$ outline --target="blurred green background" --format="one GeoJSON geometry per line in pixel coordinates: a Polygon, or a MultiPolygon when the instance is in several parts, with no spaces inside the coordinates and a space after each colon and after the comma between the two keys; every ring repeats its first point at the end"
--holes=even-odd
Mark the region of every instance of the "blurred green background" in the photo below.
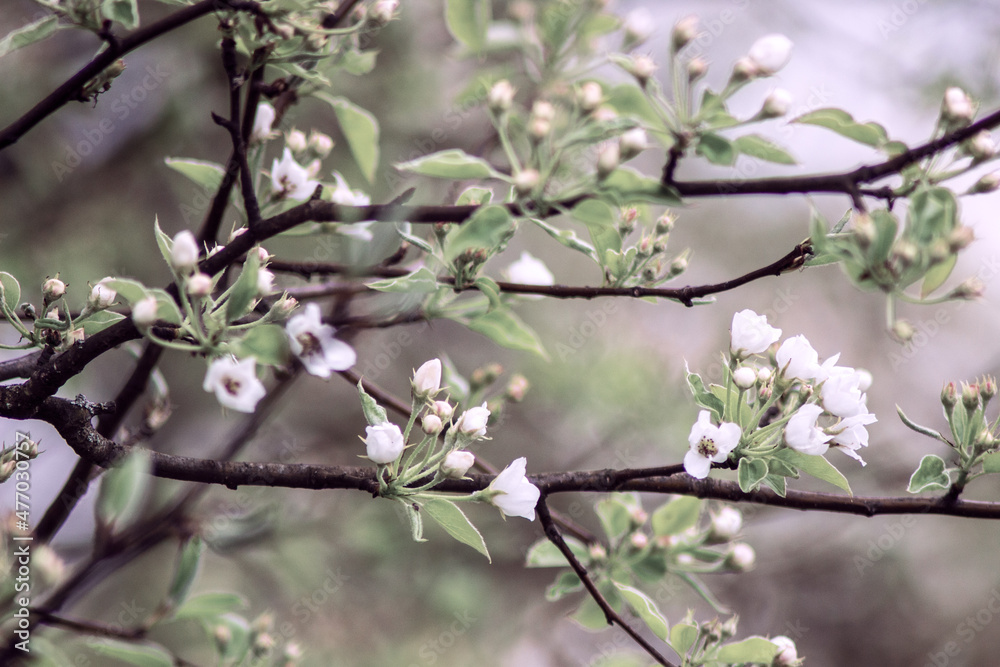
{"type": "MultiPolygon", "coordinates": [[[[759,281],[702,307],[601,300],[529,303],[521,310],[553,352],[561,342],[571,350],[547,362],[502,349],[450,322],[409,326],[409,342],[400,344],[400,329],[360,332],[354,339],[362,372],[399,395],[406,395],[410,370],[428,358],[447,354],[465,374],[493,360],[532,383],[526,402],[510,406],[480,452],[498,465],[525,454],[530,472],[675,463],[681,459],[697,409],[680,386],[684,363],[717,380],[733,311],[752,307],[789,335],[804,333],[824,358],[841,351],[841,362],[873,372],[868,405],[877,416],[865,469],[836,453],[830,455],[858,494],[905,494],[906,481],[924,453],[947,453],[902,427],[894,413],[897,403],[922,424],[944,428],[938,397],[942,383],[998,371],[996,280],[1000,259],[994,196],[963,199],[962,217],[979,239],[960,258],[954,281],[978,274],[988,286],[982,301],[902,310],[923,334],[906,350],[885,335],[883,300],[854,291],[834,266],[759,281]],[[393,362],[387,371],[371,370],[385,357],[393,362]]],[[[271,517],[248,546],[209,553],[196,590],[236,590],[248,597],[248,617],[273,612],[279,639],[302,642],[306,665],[589,665],[606,653],[633,648],[621,632],[588,633],[562,617],[575,600],[551,604],[542,597],[552,572],[522,569],[523,550],[542,535],[537,523],[501,519],[486,507],[472,510],[494,557],[493,565],[431,528],[428,543],[413,544],[404,519],[390,506],[357,493],[255,489],[213,490],[202,506],[207,531],[227,531],[250,510],[271,517]]],[[[89,283],[114,274],[160,286],[169,280],[152,241],[154,215],[169,234],[198,225],[209,199],[162,163],[169,156],[225,161],[229,138],[208,117],[227,108],[215,24],[205,18],[126,57],[127,70],[96,104],[70,103],[0,155],[0,268],[19,277],[27,300],[40,301],[40,282],[58,271],[81,306],[89,283]]],[[[708,585],[741,616],[740,634],[790,635],[810,665],[991,665],[1000,649],[1000,618],[988,608],[1000,589],[1000,532],[991,522],[935,517],[873,519],[746,507],[745,535],[759,557],[751,573],[708,577],[708,585]],[[965,632],[976,614],[981,631],[965,632]]],[[[915,144],[930,135],[946,85],[962,85],[990,111],[1000,102],[1000,8],[989,2],[734,2],[648,3],[657,31],[640,51],[664,61],[672,23],[691,12],[701,16],[710,85],[722,85],[732,63],[760,35],[782,31],[795,42],[792,61],[777,77],[749,85],[733,102],[736,115],[751,115],[775,85],[793,92],[793,115],[831,105],[886,126],[891,136],[915,144]]],[[[404,2],[400,18],[377,36],[378,68],[373,76],[337,78],[333,91],[372,111],[381,124],[382,165],[376,183],[364,185],[326,105],[310,100],[292,109],[281,127],[327,131],[339,142],[324,168],[335,168],[381,203],[410,183],[393,174],[390,164],[455,145],[473,150],[490,135],[484,110],[452,114],[453,100],[473,78],[477,62],[459,60],[442,20],[442,2],[404,2]]],[[[693,200],[681,211],[671,247],[694,249],[691,267],[675,285],[715,283],[776,260],[808,235],[808,199],[799,196],[693,200]]],[[[245,455],[245,459],[357,464],[363,423],[354,388],[341,380],[302,379],[245,455]]],[[[149,445],[159,451],[209,457],[241,419],[221,412],[201,389],[203,362],[168,352],[162,363],[176,415],[149,445]]],[[[94,36],[69,31],[0,60],[0,125],[7,125],[88,60],[99,46],[94,36]]],[[[171,576],[175,545],[166,543],[103,582],[66,608],[71,616],[116,621],[132,607],[153,609],[171,576]]],[[[774,123],[768,130],[801,160],[798,168],[769,167],[741,159],[734,172],[741,177],[846,170],[878,156],[819,129],[774,123]]],[[[486,267],[494,277],[525,248],[545,260],[561,284],[598,284],[600,275],[536,230],[525,228],[507,252],[486,267]]],[[[36,509],[53,497],[76,458],[51,429],[28,423],[46,453],[34,463],[36,509]]],[[[106,401],[118,390],[131,356],[123,349],[108,354],[63,390],[106,401]]],[[[70,565],[89,552],[93,493],[84,500],[54,544],[70,565]]],[[[25,24],[38,10],[26,0],[1,0],[0,34],[25,24]]],[[[712,611],[683,589],[660,600],[672,623],[693,606],[706,619],[712,611]]],[[[588,498],[560,497],[553,504],[586,525],[596,526],[588,498]]],[[[417,181],[416,203],[445,203],[456,194],[428,181],[417,181]]],[[[849,204],[843,197],[817,196],[812,200],[829,219],[838,219],[849,204]]],[[[679,178],[731,177],[730,171],[682,163],[679,178]]],[[[972,498],[997,498],[997,481],[988,477],[966,492],[972,498]]],[[[144,25],[165,13],[165,6],[140,2],[144,25]]],[[[664,156],[651,149],[638,162],[657,174],[664,156]]],[[[174,647],[197,628],[177,626],[177,636],[153,635],[174,647]]],[[[275,241],[267,249],[282,258],[299,245],[275,241]]],[[[78,664],[105,664],[81,647],[78,664]]],[[[623,14],[642,3],[619,2],[614,10],[623,14]]],[[[7,442],[22,424],[2,424],[7,442]]],[[[802,479],[793,488],[828,490],[802,479]]],[[[600,74],[625,80],[611,68],[600,74]]]]}

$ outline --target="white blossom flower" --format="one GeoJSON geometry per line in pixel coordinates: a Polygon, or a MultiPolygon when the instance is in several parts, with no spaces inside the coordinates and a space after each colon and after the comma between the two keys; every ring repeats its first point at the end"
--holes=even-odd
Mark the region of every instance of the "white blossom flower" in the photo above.
{"type": "Polygon", "coordinates": [[[849,367],[833,366],[828,367],[825,363],[821,368],[821,374],[825,375],[820,392],[823,406],[826,411],[836,416],[844,418],[867,412],[866,397],[860,387],[864,377],[854,369],[849,367]]]}
{"type": "Polygon", "coordinates": [[[415,395],[419,397],[427,397],[435,395],[440,391],[440,387],[442,372],[442,365],[440,359],[436,358],[423,363],[414,373],[412,384],[412,389],[415,395]]]}
{"type": "Polygon", "coordinates": [[[512,263],[506,268],[505,273],[510,282],[521,284],[540,286],[550,286],[554,284],[555,280],[553,275],[542,261],[536,258],[526,251],[521,253],[519,259],[512,263]]]}
{"type": "Polygon", "coordinates": [[[263,102],[258,105],[250,138],[250,143],[258,143],[265,142],[273,136],[272,129],[272,125],[276,117],[275,109],[268,102],[263,102]]]}
{"type": "Polygon", "coordinates": [[[951,87],[946,90],[944,99],[942,113],[949,120],[959,122],[967,122],[972,120],[975,114],[975,108],[973,103],[965,91],[957,87],[951,87]]]}
{"type": "Polygon", "coordinates": [[[279,198],[287,197],[300,201],[308,199],[319,185],[317,181],[311,179],[309,172],[295,161],[290,150],[286,147],[281,161],[274,160],[271,171],[273,190],[279,198]]]}
{"type": "Polygon", "coordinates": [[[785,427],[784,436],[785,442],[790,448],[807,455],[822,455],[826,453],[829,447],[828,442],[833,438],[817,426],[817,420],[824,410],[821,406],[811,403],[802,406],[792,415],[785,427]]]}
{"type": "Polygon", "coordinates": [[[760,73],[767,75],[774,74],[786,65],[789,60],[793,44],[789,38],[781,34],[771,34],[758,39],[751,47],[748,56],[760,73]]]}
{"type": "Polygon", "coordinates": [[[179,272],[186,273],[190,271],[196,267],[199,255],[199,245],[193,233],[187,230],[183,230],[174,237],[171,252],[171,264],[173,268],[179,272]]]}
{"type": "Polygon", "coordinates": [[[108,277],[103,279],[93,286],[90,295],[89,304],[93,309],[102,310],[111,306],[117,297],[117,292],[106,284],[112,278],[108,277]]]}
{"type": "Polygon", "coordinates": [[[342,175],[338,172],[333,172],[337,185],[334,189],[331,195],[331,202],[341,205],[348,206],[366,206],[370,205],[370,197],[359,189],[351,190],[342,175]]]}
{"type": "Polygon", "coordinates": [[[299,358],[308,372],[319,377],[329,377],[332,371],[346,370],[356,363],[356,353],[350,345],[335,338],[335,327],[322,323],[320,309],[316,303],[308,303],[303,312],[289,319],[285,328],[290,344],[291,351],[299,358]]]}
{"type": "Polygon", "coordinates": [[[690,448],[684,458],[684,466],[687,473],[693,477],[700,479],[707,477],[712,463],[720,463],[726,460],[729,454],[739,443],[742,433],[740,427],[733,423],[724,422],[718,426],[711,424],[710,413],[706,410],[702,410],[689,435],[690,448]]]}
{"type": "Polygon", "coordinates": [[[731,351],[734,357],[741,358],[754,354],[761,354],[780,338],[781,330],[768,325],[766,316],[760,315],[749,309],[745,309],[734,314],[731,329],[731,351]]]}
{"type": "Polygon", "coordinates": [[[873,414],[865,413],[842,419],[840,423],[829,430],[834,433],[830,445],[839,449],[845,454],[858,461],[865,467],[866,463],[856,451],[862,447],[867,447],[869,442],[869,435],[865,427],[869,424],[876,422],[877,418],[873,414]]]}
{"type": "Polygon", "coordinates": [[[257,404],[267,392],[256,374],[256,360],[251,356],[238,361],[231,357],[222,357],[211,361],[203,383],[203,390],[214,393],[221,405],[240,412],[253,413],[257,404]]]}
{"type": "Polygon", "coordinates": [[[516,459],[503,470],[489,485],[488,490],[501,492],[491,498],[490,502],[499,508],[506,516],[520,516],[529,520],[533,521],[535,517],[535,507],[540,496],[540,490],[525,477],[526,457],[521,457],[516,459]]]}
{"type": "Polygon", "coordinates": [[[405,447],[405,444],[402,433],[398,426],[390,422],[386,422],[378,425],[366,427],[366,440],[365,438],[367,457],[377,464],[388,464],[398,459],[405,447]]]}
{"type": "Polygon", "coordinates": [[[137,327],[143,328],[150,326],[156,322],[158,306],[156,298],[152,296],[147,296],[138,301],[132,309],[132,318],[137,327]]]}
{"type": "Polygon", "coordinates": [[[797,378],[801,380],[806,380],[814,378],[819,370],[818,355],[804,335],[798,335],[785,340],[779,348],[776,354],[776,358],[778,369],[785,378],[797,378]]]}
{"type": "Polygon", "coordinates": [[[470,452],[462,450],[456,450],[449,453],[445,458],[441,466],[441,472],[450,478],[457,479],[464,477],[470,468],[475,464],[475,456],[470,452]]]}
{"type": "Polygon", "coordinates": [[[456,421],[455,426],[460,432],[473,438],[481,438],[485,436],[488,419],[491,413],[486,406],[486,402],[483,402],[482,406],[471,408],[462,413],[456,421]]]}

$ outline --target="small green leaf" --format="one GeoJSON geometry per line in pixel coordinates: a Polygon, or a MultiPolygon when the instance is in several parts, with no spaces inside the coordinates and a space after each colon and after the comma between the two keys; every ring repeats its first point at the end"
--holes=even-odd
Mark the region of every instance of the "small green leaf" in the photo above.
{"type": "Polygon", "coordinates": [[[685,365],[687,383],[696,403],[700,406],[709,410],[716,421],[721,420],[725,410],[725,406],[722,400],[721,400],[706,388],[702,379],[697,373],[692,373],[685,365]]]}
{"type": "Polygon", "coordinates": [[[460,149],[449,149],[394,165],[397,169],[431,177],[460,180],[495,178],[506,179],[503,175],[496,171],[483,159],[469,155],[460,149]]]}
{"type": "Polygon", "coordinates": [[[103,283],[117,292],[119,297],[130,304],[134,306],[137,302],[150,295],[149,291],[141,282],[129,279],[119,278],[113,278],[103,283]]]}
{"type": "Polygon", "coordinates": [[[945,461],[936,455],[925,455],[921,460],[920,464],[909,480],[908,493],[919,493],[926,490],[935,490],[939,489],[946,490],[952,485],[949,475],[945,471],[945,461]]]}
{"type": "Polygon", "coordinates": [[[570,213],[573,217],[586,225],[598,257],[604,258],[608,250],[615,252],[621,251],[622,234],[618,231],[614,213],[609,205],[599,200],[585,200],[573,208],[570,213]]]}
{"type": "Polygon", "coordinates": [[[75,324],[83,329],[86,338],[101,331],[124,319],[126,316],[110,311],[105,310],[93,313],[84,320],[74,320],[75,324]]]}
{"type": "Polygon", "coordinates": [[[614,585],[628,604],[658,638],[665,641],[669,634],[669,628],[667,620],[660,611],[654,601],[641,591],[633,587],[614,581],[614,585]]]}
{"type": "Polygon", "coordinates": [[[948,279],[957,263],[958,253],[952,253],[944,260],[930,267],[925,274],[920,292],[921,298],[925,298],[936,290],[948,279]]]}
{"type": "Polygon", "coordinates": [[[203,551],[204,544],[200,537],[194,536],[186,541],[181,547],[173,580],[167,593],[167,604],[170,609],[175,609],[185,601],[197,575],[203,551]]]}
{"type": "Polygon", "coordinates": [[[655,535],[659,537],[679,534],[696,524],[700,515],[702,503],[700,499],[690,496],[681,496],[659,507],[652,513],[651,524],[655,535]]]}
{"type": "Polygon", "coordinates": [[[422,509],[454,538],[459,541],[470,546],[485,556],[491,562],[489,553],[482,535],[454,502],[443,498],[432,498],[421,503],[422,509]]]}
{"type": "Polygon", "coordinates": [[[985,454],[982,460],[984,473],[1000,473],[1000,452],[994,452],[985,454]]]}
{"type": "Polygon", "coordinates": [[[21,289],[18,281],[12,274],[0,271],[0,297],[2,297],[5,309],[11,313],[15,313],[20,301],[21,289]]]}
{"type": "Polygon", "coordinates": [[[746,155],[767,161],[781,164],[792,165],[796,164],[796,160],[784,149],[778,146],[769,140],[757,134],[751,134],[742,136],[734,140],[733,144],[738,151],[746,155]]]}
{"type": "Polygon", "coordinates": [[[446,24],[449,31],[455,39],[474,52],[480,51],[486,44],[487,31],[491,18],[490,3],[486,0],[446,0],[446,24]]]}
{"type": "Polygon", "coordinates": [[[248,604],[244,598],[234,593],[215,592],[201,594],[186,601],[173,615],[173,619],[204,618],[208,619],[247,608],[248,604]]]}
{"type": "Polygon", "coordinates": [[[944,436],[936,430],[916,424],[906,416],[899,405],[896,405],[897,412],[901,420],[907,427],[916,432],[939,440],[947,444],[950,444],[944,436]]]}
{"type": "Polygon", "coordinates": [[[466,189],[460,194],[456,201],[456,205],[460,206],[467,205],[475,205],[484,206],[490,204],[494,195],[491,189],[473,186],[466,189]]]}
{"type": "Polygon", "coordinates": [[[364,390],[362,381],[360,379],[357,385],[364,415],[369,425],[376,426],[387,422],[388,420],[386,411],[364,390]]]}
{"type": "Polygon", "coordinates": [[[938,238],[946,237],[958,226],[958,205],[956,197],[949,189],[942,187],[928,187],[917,190],[910,198],[910,203],[907,213],[907,234],[911,236],[918,245],[928,244],[938,238]]]}
{"type": "Polygon", "coordinates": [[[83,641],[92,649],[103,657],[107,657],[126,664],[138,667],[173,667],[175,663],[170,653],[158,646],[145,645],[116,640],[87,638],[83,641]]]}
{"type": "Polygon", "coordinates": [[[763,459],[754,459],[744,458],[739,461],[738,470],[738,480],[741,490],[747,493],[756,489],[759,485],[768,475],[768,469],[767,462],[763,459]]]}
{"type": "MultiPolygon", "coordinates": [[[[226,171],[221,165],[214,162],[184,158],[168,158],[164,160],[168,167],[187,177],[201,188],[207,191],[217,191],[226,171]]],[[[168,253],[164,258],[169,262],[170,258],[168,253]]],[[[159,231],[158,220],[155,228],[159,231]]]]}
{"type": "Polygon", "coordinates": [[[593,599],[592,597],[587,596],[570,618],[584,628],[593,631],[604,629],[610,624],[604,612],[593,599]]]}
{"type": "Polygon", "coordinates": [[[735,163],[738,152],[733,143],[720,135],[710,132],[704,132],[698,136],[698,140],[696,148],[696,154],[703,156],[711,163],[719,165],[730,166],[735,163]]]}
{"type": "Polygon", "coordinates": [[[620,115],[633,118],[641,121],[650,128],[663,128],[663,122],[645,94],[636,84],[632,83],[616,85],[605,90],[605,103],[620,115]]]}
{"type": "Polygon", "coordinates": [[[395,228],[396,232],[401,238],[427,253],[432,255],[434,252],[433,246],[424,239],[413,235],[410,231],[410,223],[396,223],[395,228]]]}
{"type": "Polygon", "coordinates": [[[783,449],[776,453],[775,457],[796,467],[805,473],[829,483],[843,490],[853,496],[848,481],[841,472],[822,456],[807,455],[792,449],[783,449]]]}
{"type": "Polygon", "coordinates": [[[669,644],[674,651],[683,656],[693,645],[699,634],[697,626],[685,623],[677,623],[671,630],[669,644]]]}
{"type": "Polygon", "coordinates": [[[601,193],[606,193],[616,201],[622,204],[641,202],[672,206],[680,205],[682,201],[675,189],[664,186],[659,180],[641,174],[630,167],[623,166],[616,169],[598,185],[601,193]]]}
{"type": "Polygon", "coordinates": [[[33,22],[6,35],[0,42],[0,57],[18,49],[44,39],[59,29],[66,26],[59,24],[57,15],[48,15],[33,22]]]}
{"type": "Polygon", "coordinates": [[[403,507],[410,524],[412,539],[416,542],[423,542],[427,541],[422,536],[422,528],[423,530],[422,518],[418,506],[409,502],[404,499],[398,499],[403,507]]]}
{"type": "Polygon", "coordinates": [[[835,108],[824,108],[807,113],[791,121],[796,123],[811,124],[828,129],[857,142],[878,148],[888,142],[888,137],[884,127],[877,123],[871,122],[862,124],[855,121],[851,115],[845,111],[835,108]]]}
{"type": "Polygon", "coordinates": [[[376,281],[366,284],[369,288],[384,292],[407,293],[431,293],[437,291],[439,285],[436,277],[427,267],[422,267],[404,276],[376,281]]]}
{"type": "Polygon", "coordinates": [[[106,18],[119,23],[129,30],[134,30],[139,24],[139,13],[136,0],[103,0],[102,5],[102,14],[106,18]]]}
{"type": "Polygon", "coordinates": [[[110,526],[117,525],[126,525],[139,511],[150,485],[150,477],[151,463],[149,450],[136,449],[119,462],[102,478],[95,510],[100,523],[110,526]]]}
{"type": "Polygon", "coordinates": [[[260,260],[257,252],[248,252],[241,273],[233,287],[226,302],[226,316],[227,322],[232,322],[249,312],[258,296],[258,277],[260,260]]]}
{"type": "MultiPolygon", "coordinates": [[[[550,540],[543,538],[529,548],[526,558],[526,567],[536,568],[559,567],[565,567],[569,564],[561,551],[550,540]]],[[[586,561],[589,556],[586,546],[574,538],[567,535],[564,539],[574,555],[582,561],[586,561]]]]}
{"type": "Polygon", "coordinates": [[[291,360],[291,352],[288,340],[284,327],[274,324],[254,326],[245,336],[236,343],[236,356],[240,358],[255,357],[260,364],[272,366],[283,366],[291,360]]]}
{"type": "Polygon", "coordinates": [[[344,52],[340,63],[346,72],[353,75],[358,76],[370,73],[374,68],[376,64],[376,58],[379,52],[375,49],[361,51],[354,49],[349,49],[344,52]]]}
{"type": "Polygon", "coordinates": [[[513,219],[505,207],[497,205],[491,205],[478,209],[470,219],[448,235],[445,241],[444,255],[447,262],[453,262],[460,254],[469,249],[481,248],[491,251],[497,249],[510,236],[515,224],[513,219]]]}
{"type": "Polygon", "coordinates": [[[714,658],[725,664],[735,664],[754,663],[771,664],[779,649],[777,645],[761,637],[751,637],[744,640],[722,646],[714,658]]]}
{"type": "Polygon", "coordinates": [[[374,180],[375,174],[379,159],[379,125],[377,119],[368,111],[341,97],[335,97],[323,92],[316,92],[315,96],[329,104],[333,109],[351,152],[361,172],[370,183],[374,180]]]}
{"type": "MultiPolygon", "coordinates": [[[[545,593],[546,600],[551,602],[561,599],[567,595],[583,590],[584,587],[582,582],[575,572],[571,571],[566,571],[558,574],[552,584],[547,587],[545,593]]],[[[566,565],[565,559],[562,565],[566,565]]]]}
{"type": "Polygon", "coordinates": [[[611,542],[616,542],[632,528],[631,515],[627,506],[612,496],[601,500],[594,507],[606,535],[611,542]]]}
{"type": "Polygon", "coordinates": [[[548,355],[536,333],[514,313],[506,309],[495,309],[476,317],[467,323],[468,328],[489,338],[499,345],[511,349],[533,352],[548,361],[548,355]]]}
{"type": "Polygon", "coordinates": [[[490,304],[490,309],[502,307],[502,302],[500,298],[500,289],[497,283],[489,277],[481,276],[474,281],[474,285],[486,296],[490,304]]]}
{"type": "Polygon", "coordinates": [[[559,229],[542,220],[535,218],[529,218],[530,221],[542,229],[553,238],[561,244],[569,248],[585,254],[595,261],[599,263],[595,250],[592,246],[579,238],[573,230],[563,229],[559,229]]]}

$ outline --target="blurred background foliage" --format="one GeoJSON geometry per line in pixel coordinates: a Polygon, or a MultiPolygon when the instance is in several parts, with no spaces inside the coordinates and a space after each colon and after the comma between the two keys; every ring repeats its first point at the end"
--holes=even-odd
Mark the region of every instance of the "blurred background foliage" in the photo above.
{"type": "MultiPolygon", "coordinates": [[[[897,403],[921,423],[943,427],[938,394],[943,382],[998,372],[996,280],[1000,265],[995,196],[963,199],[962,217],[979,239],[962,255],[953,281],[978,273],[988,287],[983,301],[904,310],[924,336],[906,350],[884,334],[882,298],[853,291],[834,266],[759,281],[699,308],[618,300],[534,302],[522,310],[553,353],[551,363],[502,349],[448,321],[360,333],[352,341],[359,351],[358,371],[397,394],[406,395],[410,371],[428,358],[446,354],[466,374],[491,361],[527,376],[533,387],[524,403],[509,406],[481,453],[497,464],[525,454],[532,471],[667,464],[680,461],[697,410],[681,386],[683,362],[717,380],[733,311],[749,306],[789,334],[804,333],[824,358],[842,351],[842,362],[873,372],[868,404],[881,421],[872,426],[867,468],[832,454],[858,494],[903,494],[909,475],[925,453],[944,454],[902,427],[894,414],[897,403]]],[[[211,491],[202,505],[203,529],[213,546],[196,589],[238,591],[248,599],[247,617],[273,613],[278,639],[304,645],[303,665],[588,665],[614,650],[633,650],[621,632],[588,633],[562,617],[573,601],[548,604],[542,596],[551,572],[522,569],[524,548],[540,536],[537,524],[501,520],[486,507],[473,511],[495,560],[492,565],[433,529],[428,543],[414,544],[395,506],[356,493],[247,489],[211,491]]],[[[127,70],[95,104],[72,103],[0,155],[0,266],[18,277],[31,301],[45,278],[58,272],[82,305],[88,281],[119,274],[156,286],[169,280],[152,240],[154,215],[168,234],[198,225],[210,198],[163,164],[167,155],[225,162],[230,140],[208,115],[226,108],[215,24],[205,18],[126,56],[127,70]]],[[[994,665],[1000,646],[1000,617],[981,613],[1000,589],[1000,532],[990,523],[937,517],[870,519],[747,507],[745,537],[759,555],[754,572],[708,578],[709,586],[741,616],[740,634],[790,635],[811,665],[931,665],[951,641],[959,648],[946,665],[994,665]],[[978,613],[982,630],[967,635],[962,624],[978,613]]],[[[749,116],[774,84],[793,91],[793,116],[823,106],[839,106],[913,144],[930,134],[945,86],[961,85],[990,110],[1000,104],[1000,7],[982,1],[866,2],[732,1],[647,3],[657,29],[640,51],[665,60],[672,23],[691,12],[702,18],[710,84],[722,84],[732,63],[760,35],[782,31],[796,43],[792,61],[776,78],[751,84],[733,101],[734,111],[749,116]]],[[[370,189],[351,160],[328,106],[312,100],[292,108],[280,128],[318,129],[339,142],[327,164],[381,203],[412,182],[394,173],[390,164],[453,146],[476,152],[492,131],[481,106],[455,113],[456,99],[475,80],[477,61],[458,59],[437,1],[403,2],[401,17],[377,36],[378,68],[372,76],[336,78],[333,91],[372,111],[381,123],[382,165],[370,189]]],[[[691,267],[679,284],[715,283],[771,262],[808,236],[806,197],[694,199],[681,209],[672,247],[694,249],[691,267]]],[[[353,386],[341,381],[301,380],[245,455],[245,459],[356,464],[364,423],[353,386]]],[[[163,452],[210,457],[240,418],[227,416],[201,391],[202,361],[168,353],[162,363],[176,415],[150,444],[163,452]]],[[[0,125],[11,122],[91,57],[98,45],[94,36],[68,31],[0,60],[0,125]]],[[[69,615],[115,622],[133,606],[152,610],[170,579],[176,547],[166,543],[114,574],[67,608],[69,615]]],[[[734,171],[740,177],[842,170],[878,156],[819,129],[775,123],[769,130],[798,157],[797,167],[766,166],[741,158],[734,171]]],[[[507,252],[486,267],[494,277],[525,248],[545,260],[561,284],[599,284],[600,276],[536,230],[524,227],[507,252]]],[[[34,463],[36,513],[52,499],[76,458],[53,432],[30,422],[46,453],[34,463]]],[[[131,356],[121,349],[107,355],[63,391],[103,401],[114,396],[131,356]]],[[[88,495],[54,544],[69,564],[88,550],[93,499],[88,495]]],[[[0,33],[30,21],[38,7],[27,0],[1,0],[0,33]]],[[[659,600],[672,623],[693,606],[704,619],[712,610],[685,589],[659,600]]],[[[553,504],[584,525],[596,526],[589,497],[565,496],[553,504]]],[[[45,634],[83,664],[108,664],[57,630],[45,634]]],[[[421,180],[413,203],[448,203],[458,192],[421,180]]],[[[817,196],[812,200],[829,219],[838,219],[849,204],[843,197],[817,196]]],[[[680,179],[731,176],[733,171],[683,163],[680,179]]],[[[992,477],[966,491],[972,498],[995,498],[996,481],[992,477]]],[[[197,628],[176,626],[174,636],[153,637],[183,647],[197,628]]],[[[267,249],[281,258],[302,250],[293,241],[273,241],[267,249]]],[[[640,158],[647,173],[658,174],[664,156],[650,150],[640,158]]],[[[140,1],[145,25],[171,8],[140,1]]],[[[196,665],[209,658],[193,645],[187,659],[196,665]]],[[[643,3],[621,1],[613,9],[622,14],[643,3]]],[[[9,442],[19,424],[5,423],[2,434],[9,442]]],[[[800,479],[792,487],[829,490],[800,479]]],[[[496,1],[493,15],[504,15],[508,4],[496,1]]],[[[163,481],[158,497],[179,485],[163,481]]]]}

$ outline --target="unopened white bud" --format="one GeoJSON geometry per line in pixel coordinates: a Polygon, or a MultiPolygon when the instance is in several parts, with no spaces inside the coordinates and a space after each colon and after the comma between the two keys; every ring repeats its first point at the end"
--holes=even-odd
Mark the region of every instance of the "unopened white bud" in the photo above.
{"type": "Polygon", "coordinates": [[[89,300],[89,304],[93,309],[102,310],[111,306],[114,302],[117,296],[117,292],[106,284],[112,278],[104,278],[95,285],[92,288],[89,300]]]}
{"type": "Polygon", "coordinates": [[[625,18],[623,26],[624,30],[624,48],[627,49],[637,46],[646,41],[652,33],[655,23],[652,16],[648,10],[644,8],[638,8],[630,12],[625,18]]]}
{"type": "Polygon", "coordinates": [[[174,237],[171,252],[171,264],[175,270],[181,273],[186,273],[194,269],[197,264],[199,255],[199,245],[193,233],[187,230],[180,232],[174,237]]]}
{"type": "Polygon", "coordinates": [[[274,274],[270,271],[266,269],[259,269],[257,277],[257,292],[259,296],[267,296],[274,292],[274,274]]]}
{"type": "Polygon", "coordinates": [[[307,148],[308,144],[306,136],[303,132],[297,129],[293,129],[285,133],[285,145],[294,153],[299,153],[304,152],[307,148]]]}
{"type": "Polygon", "coordinates": [[[646,132],[641,128],[636,127],[623,133],[619,141],[620,158],[626,161],[636,156],[649,147],[646,132]]]}
{"type": "Polygon", "coordinates": [[[590,81],[583,84],[580,89],[579,96],[579,102],[581,109],[585,112],[589,112],[593,111],[599,107],[603,101],[603,91],[601,85],[596,82],[590,81]]]}
{"type": "Polygon", "coordinates": [[[446,401],[435,401],[431,407],[432,411],[443,420],[447,420],[450,419],[454,412],[454,407],[446,401]]]}
{"type": "Polygon", "coordinates": [[[63,297],[66,292],[66,284],[61,280],[57,278],[50,278],[44,281],[42,288],[43,296],[43,302],[47,305],[63,297]]]}
{"type": "Polygon", "coordinates": [[[441,432],[443,425],[442,420],[436,415],[431,413],[423,416],[421,420],[421,427],[425,434],[435,435],[441,432]]]}
{"type": "Polygon", "coordinates": [[[942,114],[945,119],[951,122],[959,124],[964,124],[970,122],[973,118],[975,114],[975,108],[973,103],[965,91],[957,87],[951,87],[946,90],[942,108],[942,114]]]}
{"type": "Polygon", "coordinates": [[[204,297],[210,294],[212,290],[212,278],[207,274],[199,272],[188,277],[185,284],[185,288],[188,294],[195,297],[204,297]]]}
{"type": "Polygon", "coordinates": [[[697,16],[691,15],[683,18],[676,23],[672,31],[671,38],[671,45],[674,52],[678,52],[685,46],[698,36],[699,30],[699,20],[697,16]]]}
{"type": "Polygon", "coordinates": [[[972,137],[967,144],[967,153],[977,162],[985,160],[993,156],[996,151],[996,146],[991,134],[988,130],[983,130],[972,137]]]}
{"type": "Polygon", "coordinates": [[[495,113],[499,114],[510,109],[516,92],[510,82],[506,80],[500,80],[493,85],[487,96],[487,103],[490,109],[495,113]]]}
{"type": "Polygon", "coordinates": [[[640,85],[644,87],[655,71],[657,67],[653,59],[645,55],[640,55],[632,58],[631,62],[628,66],[628,71],[636,78],[640,85]]]}
{"type": "Polygon", "coordinates": [[[754,549],[749,545],[745,543],[738,543],[733,546],[732,550],[727,557],[727,563],[734,571],[743,572],[752,569],[756,561],[756,555],[754,549]]]}
{"type": "Polygon", "coordinates": [[[614,142],[606,142],[600,146],[598,153],[597,166],[597,171],[598,179],[604,179],[620,165],[620,151],[618,143],[614,142]]]}
{"type": "Polygon", "coordinates": [[[459,479],[465,476],[469,469],[475,464],[475,456],[470,452],[462,450],[451,451],[446,457],[441,466],[441,471],[448,477],[454,479],[459,479]]]}
{"type": "Polygon", "coordinates": [[[531,193],[537,186],[540,180],[540,175],[538,171],[534,169],[527,169],[521,171],[514,176],[514,186],[518,194],[523,196],[531,193]]]}
{"type": "Polygon", "coordinates": [[[784,89],[779,88],[772,91],[765,100],[760,113],[761,117],[766,118],[774,118],[781,117],[787,114],[790,108],[792,101],[792,96],[790,92],[784,89]]]}
{"type": "Polygon", "coordinates": [[[331,151],[334,145],[333,141],[327,134],[314,131],[310,135],[308,141],[308,148],[321,157],[326,157],[331,151]]]}
{"type": "Polygon", "coordinates": [[[688,62],[687,67],[688,80],[693,83],[702,77],[707,72],[708,66],[707,61],[700,57],[695,57],[688,62]]]}
{"type": "Polygon", "coordinates": [[[766,75],[774,74],[786,65],[790,58],[793,43],[786,36],[779,34],[771,34],[757,40],[752,46],[747,56],[756,66],[759,73],[766,75]]]}
{"type": "Polygon", "coordinates": [[[735,384],[742,389],[748,389],[756,384],[757,378],[757,374],[754,369],[748,366],[743,366],[733,371],[733,379],[735,384]]]}
{"type": "Polygon", "coordinates": [[[633,548],[640,550],[645,549],[649,543],[649,538],[645,533],[639,532],[635,532],[630,535],[630,542],[633,548]]]}
{"type": "Polygon", "coordinates": [[[147,296],[137,302],[133,308],[132,313],[132,318],[137,327],[142,328],[150,326],[156,322],[158,306],[155,296],[147,296]]]}

